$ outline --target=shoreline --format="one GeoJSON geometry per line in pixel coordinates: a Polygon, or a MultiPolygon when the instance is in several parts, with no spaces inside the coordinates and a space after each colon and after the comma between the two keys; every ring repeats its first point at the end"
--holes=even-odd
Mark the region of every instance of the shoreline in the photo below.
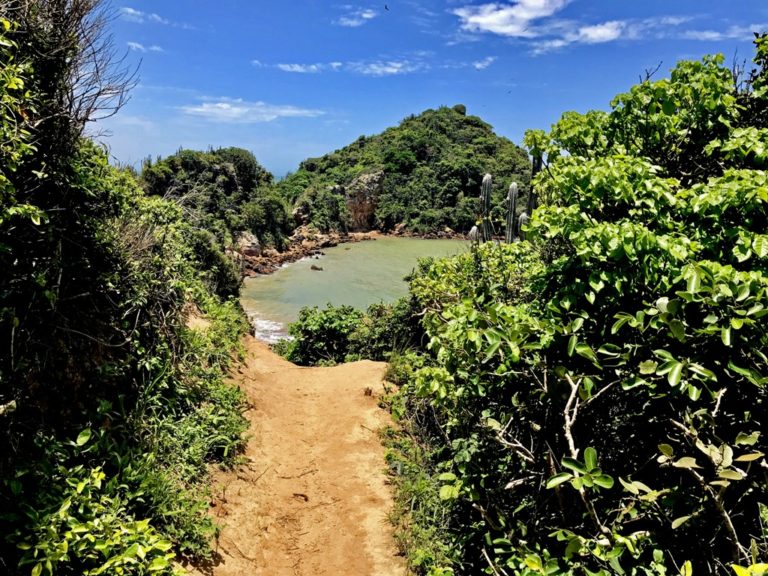
{"type": "Polygon", "coordinates": [[[382,238],[452,239],[457,240],[466,239],[466,235],[457,233],[449,229],[442,231],[424,234],[419,234],[404,230],[392,232],[373,231],[341,233],[337,232],[323,233],[316,232],[302,225],[289,239],[289,247],[282,252],[272,249],[266,249],[258,256],[247,255],[237,252],[238,257],[241,263],[242,277],[247,278],[272,274],[286,264],[296,262],[305,258],[324,255],[323,249],[334,247],[342,244],[376,240],[382,238]]]}

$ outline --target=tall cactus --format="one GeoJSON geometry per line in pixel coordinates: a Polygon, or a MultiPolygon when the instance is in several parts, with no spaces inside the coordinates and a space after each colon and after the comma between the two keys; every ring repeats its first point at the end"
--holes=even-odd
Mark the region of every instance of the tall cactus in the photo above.
{"type": "Polygon", "coordinates": [[[481,210],[482,208],[481,233],[482,241],[485,242],[490,241],[492,236],[490,218],[491,205],[492,177],[490,174],[486,174],[482,180],[481,193],[481,210]]]}
{"type": "Polygon", "coordinates": [[[543,159],[541,155],[536,155],[533,159],[531,180],[532,180],[528,199],[526,211],[530,217],[536,207],[537,203],[536,193],[533,184],[533,180],[538,173],[542,170],[543,164],[543,159]]]}
{"type": "Polygon", "coordinates": [[[506,239],[505,237],[506,243],[511,243],[516,239],[517,235],[515,225],[516,227],[516,220],[515,222],[518,194],[518,186],[516,182],[512,182],[510,185],[507,200],[506,239]]]}

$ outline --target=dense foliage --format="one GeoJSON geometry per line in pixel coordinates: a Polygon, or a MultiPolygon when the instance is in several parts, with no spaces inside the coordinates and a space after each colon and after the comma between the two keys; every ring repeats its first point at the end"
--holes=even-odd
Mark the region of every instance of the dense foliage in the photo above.
{"type": "Polygon", "coordinates": [[[242,231],[254,233],[263,246],[283,247],[292,227],[285,204],[272,188],[272,175],[259,165],[252,153],[238,148],[225,148],[204,152],[185,150],[155,162],[146,160],[139,178],[147,194],[173,200],[183,208],[185,217],[192,225],[192,239],[198,255],[208,268],[217,272],[219,292],[224,295],[236,295],[239,289],[240,271],[230,259],[220,258],[225,249],[231,249],[242,231]]]}
{"type": "Polygon", "coordinates": [[[207,515],[204,481],[209,462],[232,462],[244,439],[243,399],[240,391],[222,383],[246,323],[238,303],[220,298],[217,275],[201,259],[193,240],[195,230],[178,203],[145,195],[130,173],[110,166],[104,151],[80,136],[86,122],[118,108],[131,81],[115,71],[100,1],[40,2],[29,0],[4,3],[0,18],[0,262],[0,338],[4,350],[0,362],[0,574],[170,574],[175,553],[203,556],[211,553],[209,543],[216,530],[207,515]],[[205,330],[186,327],[191,310],[207,319],[205,330]]]}
{"type": "Polygon", "coordinates": [[[529,223],[526,243],[496,246],[487,243],[468,255],[437,263],[412,281],[412,294],[428,312],[423,322],[430,338],[428,363],[410,378],[396,404],[413,439],[393,449],[393,462],[400,461],[398,485],[411,491],[411,519],[439,521],[423,538],[409,541],[411,562],[418,571],[433,574],[715,574],[750,573],[746,567],[768,558],[766,451],[768,344],[765,319],[768,314],[768,194],[766,113],[768,109],[768,37],[757,38],[757,68],[743,88],[719,56],[676,65],[669,79],[645,81],[613,100],[611,112],[568,113],[547,132],[528,133],[526,140],[534,154],[545,154],[549,165],[534,181],[545,201],[529,223]]]}
{"type": "Polygon", "coordinates": [[[348,146],[322,157],[305,160],[297,171],[280,182],[277,188],[285,199],[309,214],[311,221],[322,230],[349,227],[349,215],[346,211],[345,188],[362,175],[382,172],[383,180],[380,190],[376,190],[375,212],[368,226],[388,231],[400,224],[405,224],[410,231],[421,233],[440,231],[446,227],[465,233],[475,224],[479,213],[477,199],[483,174],[490,172],[495,176],[494,202],[499,223],[504,219],[502,205],[511,181],[519,182],[522,195],[527,194],[530,175],[530,164],[525,153],[510,141],[494,134],[490,126],[475,116],[467,115],[464,106],[459,105],[452,108],[444,107],[406,118],[397,126],[371,137],[362,136],[348,146]]]}
{"type": "Polygon", "coordinates": [[[328,365],[361,359],[388,360],[395,353],[417,346],[423,332],[413,309],[413,301],[403,298],[392,304],[373,304],[364,312],[349,306],[335,306],[328,304],[325,309],[306,307],[301,309],[298,320],[290,325],[289,330],[292,339],[283,341],[277,345],[278,351],[290,361],[302,365],[328,365]]]}

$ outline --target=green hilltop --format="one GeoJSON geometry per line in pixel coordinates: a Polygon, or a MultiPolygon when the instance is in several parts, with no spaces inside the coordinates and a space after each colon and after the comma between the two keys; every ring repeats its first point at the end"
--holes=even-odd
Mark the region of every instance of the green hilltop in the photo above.
{"type": "Polygon", "coordinates": [[[530,162],[526,152],[509,140],[494,133],[492,127],[477,116],[467,115],[465,105],[426,110],[422,114],[406,117],[399,125],[374,136],[361,136],[349,145],[324,156],[305,160],[296,171],[277,184],[280,195],[293,207],[297,220],[313,224],[322,230],[370,229],[391,230],[400,227],[418,234],[436,232],[448,227],[458,232],[467,232],[478,218],[478,200],[481,181],[486,172],[494,175],[494,207],[500,208],[510,182],[517,181],[523,196],[527,195],[530,178],[530,162]]]}

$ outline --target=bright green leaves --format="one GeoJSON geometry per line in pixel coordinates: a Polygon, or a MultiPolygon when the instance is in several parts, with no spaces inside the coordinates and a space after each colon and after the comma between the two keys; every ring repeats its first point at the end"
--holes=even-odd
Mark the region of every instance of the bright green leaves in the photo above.
{"type": "Polygon", "coordinates": [[[458,498],[460,494],[462,485],[454,473],[443,473],[438,476],[438,480],[441,482],[446,482],[440,487],[439,494],[439,498],[442,500],[454,500],[458,498]]]}
{"type": "Polygon", "coordinates": [[[597,452],[593,447],[587,447],[584,452],[584,458],[583,462],[570,457],[564,457],[561,462],[562,467],[566,470],[549,478],[545,486],[550,489],[558,486],[567,482],[576,490],[589,489],[609,489],[613,487],[614,483],[614,479],[610,476],[602,471],[598,466],[597,452]]]}
{"type": "Polygon", "coordinates": [[[732,164],[753,168],[764,168],[768,162],[768,129],[753,127],[735,128],[725,141],[717,140],[712,141],[706,148],[706,152],[711,155],[717,153],[721,155],[732,164]]]}
{"type": "MultiPolygon", "coordinates": [[[[554,534],[566,549],[560,558],[564,573],[689,574],[703,566],[725,566],[717,550],[732,550],[733,544],[718,504],[737,513],[741,544],[760,532],[759,503],[764,495],[753,487],[768,453],[763,438],[753,433],[766,423],[764,388],[768,380],[768,362],[765,317],[768,313],[768,175],[752,169],[765,156],[765,128],[748,129],[729,71],[717,57],[678,65],[670,79],[643,83],[617,98],[611,113],[566,114],[550,133],[530,132],[525,141],[537,155],[548,155],[549,166],[535,180],[544,197],[556,199],[537,208],[529,223],[528,243],[541,253],[541,261],[522,272],[518,299],[504,291],[510,285],[488,247],[461,266],[439,264],[416,284],[421,305],[430,311],[427,321],[436,363],[452,377],[445,400],[429,405],[441,412],[449,439],[443,446],[465,483],[457,499],[492,508],[494,515],[471,514],[461,521],[483,526],[489,544],[496,537],[509,538],[517,548],[515,568],[525,574],[525,557],[533,550],[542,558],[554,534]],[[680,533],[685,549],[661,552],[671,528],[680,533]],[[620,491],[600,466],[622,474],[620,491]],[[474,442],[472,453],[465,459],[466,445],[474,442]],[[558,494],[537,491],[542,484],[558,494]],[[543,517],[554,526],[541,530],[543,517]],[[701,551],[699,541],[715,543],[701,551]],[[644,535],[631,539],[639,525],[644,535]]],[[[519,272],[522,253],[507,249],[509,269],[519,272]]]]}
{"type": "Polygon", "coordinates": [[[732,564],[731,566],[736,576],[765,576],[768,572],[768,563],[758,563],[748,566],[743,566],[732,564]]]}

